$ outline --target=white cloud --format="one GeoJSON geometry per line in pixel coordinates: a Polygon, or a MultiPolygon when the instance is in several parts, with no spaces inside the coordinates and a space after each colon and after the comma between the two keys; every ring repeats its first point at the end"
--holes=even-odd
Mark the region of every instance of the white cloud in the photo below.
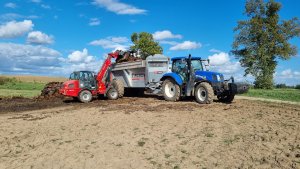
{"type": "Polygon", "coordinates": [[[295,70],[294,75],[299,76],[300,76],[300,72],[296,71],[295,70]]]}
{"type": "Polygon", "coordinates": [[[83,51],[75,51],[70,54],[69,54],[68,58],[69,62],[74,63],[89,63],[95,60],[94,58],[95,57],[88,54],[88,50],[85,48],[84,47],[83,51]]]}
{"type": "Polygon", "coordinates": [[[51,9],[51,6],[50,5],[42,4],[41,7],[45,9],[51,9]]]}
{"type": "Polygon", "coordinates": [[[184,41],[184,42],[177,44],[171,47],[170,50],[188,50],[200,48],[202,46],[201,43],[194,42],[190,41],[184,41]]]}
{"type": "Polygon", "coordinates": [[[207,59],[210,59],[210,62],[212,66],[220,66],[225,64],[229,62],[230,61],[229,54],[224,52],[219,52],[221,53],[217,53],[207,57],[209,58],[207,59]]]}
{"type": "Polygon", "coordinates": [[[39,31],[32,31],[34,32],[30,32],[27,37],[27,43],[34,44],[51,44],[54,42],[53,38],[54,40],[53,36],[50,36],[46,34],[39,31]]]}
{"type": "Polygon", "coordinates": [[[19,44],[7,43],[0,43],[0,60],[4,60],[6,62],[0,62],[0,72],[5,73],[9,72],[20,73],[35,73],[42,74],[51,73],[55,70],[60,68],[60,59],[61,55],[58,51],[48,48],[41,46],[36,46],[19,44]]]}
{"type": "Polygon", "coordinates": [[[12,38],[19,37],[32,30],[32,29],[34,25],[31,20],[25,20],[21,22],[12,21],[0,26],[0,38],[12,38]]]}
{"type": "Polygon", "coordinates": [[[276,72],[274,75],[276,84],[280,84],[283,83],[291,86],[295,85],[300,84],[300,73],[299,71],[295,71],[291,69],[286,69],[284,70],[279,73],[276,72]]]}
{"type": "Polygon", "coordinates": [[[287,69],[281,72],[282,77],[283,76],[292,76],[293,74],[293,73],[291,69],[287,69]]]}
{"type": "Polygon", "coordinates": [[[10,2],[8,4],[7,2],[4,6],[8,8],[13,8],[13,9],[17,7],[18,6],[14,3],[10,2]]]}
{"type": "Polygon", "coordinates": [[[100,46],[104,48],[105,49],[123,50],[125,50],[129,48],[129,43],[127,42],[129,42],[128,38],[124,37],[108,37],[104,39],[95,40],[89,43],[91,45],[96,46],[100,46]]]}
{"type": "Polygon", "coordinates": [[[111,41],[117,43],[126,43],[130,40],[126,37],[111,37],[111,41]]]}
{"type": "Polygon", "coordinates": [[[130,15],[141,14],[145,14],[147,11],[143,9],[140,9],[134,6],[124,3],[120,2],[117,0],[94,0],[93,3],[93,4],[97,6],[106,8],[109,11],[113,12],[117,14],[124,15],[130,15]]]}
{"type": "Polygon", "coordinates": [[[61,53],[53,49],[41,46],[36,46],[19,44],[9,43],[0,43],[0,60],[4,60],[6,62],[0,62],[0,74],[14,73],[17,74],[30,74],[45,75],[68,76],[71,72],[76,71],[83,70],[98,71],[101,65],[102,61],[96,59],[96,57],[89,55],[87,49],[83,49],[83,51],[75,51],[71,53],[67,58],[62,58],[61,53]]]}
{"type": "Polygon", "coordinates": [[[31,0],[31,2],[36,3],[41,3],[41,0],[31,0]]]}
{"type": "Polygon", "coordinates": [[[174,34],[170,31],[168,30],[165,30],[161,31],[157,31],[153,34],[153,38],[156,40],[172,39],[182,39],[182,35],[178,34],[174,34]]]}
{"type": "Polygon", "coordinates": [[[33,15],[26,16],[15,13],[4,13],[6,14],[1,14],[0,16],[0,20],[5,21],[9,21],[19,19],[35,19],[39,18],[39,16],[33,15]]]}
{"type": "Polygon", "coordinates": [[[91,18],[89,22],[90,27],[91,26],[95,26],[100,25],[101,21],[97,18],[91,18]]]}
{"type": "Polygon", "coordinates": [[[224,74],[225,78],[228,79],[232,76],[234,77],[236,81],[246,81],[250,80],[253,81],[253,77],[252,76],[244,77],[244,70],[241,66],[240,62],[230,57],[228,53],[217,50],[214,51],[218,52],[210,56],[208,56],[208,58],[210,61],[210,67],[211,71],[215,71],[224,74]]]}
{"type": "Polygon", "coordinates": [[[223,52],[217,49],[213,49],[215,48],[211,49],[208,51],[214,53],[218,53],[223,52]]]}

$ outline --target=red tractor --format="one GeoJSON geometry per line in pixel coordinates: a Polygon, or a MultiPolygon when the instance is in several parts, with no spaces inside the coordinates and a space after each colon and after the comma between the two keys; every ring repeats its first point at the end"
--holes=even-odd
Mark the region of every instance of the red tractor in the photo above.
{"type": "Polygon", "coordinates": [[[122,81],[117,79],[113,79],[110,72],[110,67],[112,63],[111,60],[113,58],[118,59],[122,56],[121,51],[115,51],[114,53],[109,53],[107,58],[104,62],[100,70],[97,75],[93,72],[89,71],[77,71],[72,73],[68,81],[64,82],[63,86],[60,90],[60,93],[65,96],[72,97],[76,99],[78,98],[81,102],[90,102],[94,96],[103,95],[107,96],[110,99],[116,99],[121,98],[124,94],[124,87],[122,81]]]}

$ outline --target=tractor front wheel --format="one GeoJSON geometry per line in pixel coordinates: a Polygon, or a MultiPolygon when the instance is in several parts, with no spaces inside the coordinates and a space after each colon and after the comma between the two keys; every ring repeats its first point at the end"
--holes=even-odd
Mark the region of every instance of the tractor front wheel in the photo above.
{"type": "Polygon", "coordinates": [[[198,85],[197,84],[195,91],[195,95],[194,93],[197,102],[201,104],[209,104],[213,102],[213,96],[214,94],[212,86],[208,83],[207,82],[203,82],[198,85]]]}
{"type": "Polygon", "coordinates": [[[81,91],[78,98],[81,102],[86,103],[91,101],[92,99],[92,93],[88,90],[84,90],[82,91],[81,91]]]}
{"type": "Polygon", "coordinates": [[[162,89],[163,95],[165,100],[170,101],[178,101],[180,98],[180,93],[181,93],[179,85],[172,79],[168,79],[164,80],[164,81],[162,85],[162,89]]]}

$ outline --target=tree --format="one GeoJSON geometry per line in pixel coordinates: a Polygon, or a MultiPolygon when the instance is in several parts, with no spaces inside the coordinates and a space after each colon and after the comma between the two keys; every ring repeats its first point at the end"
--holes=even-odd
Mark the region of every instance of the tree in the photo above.
{"type": "Polygon", "coordinates": [[[245,76],[249,74],[253,75],[256,78],[254,83],[256,88],[272,89],[273,85],[273,77],[277,63],[276,59],[286,60],[297,54],[297,48],[288,42],[289,40],[300,35],[300,26],[298,18],[294,18],[290,20],[286,20],[280,21],[278,12],[281,10],[281,4],[272,0],[265,3],[264,0],[246,0],[245,13],[249,19],[241,21],[238,21],[238,26],[233,30],[238,33],[236,34],[232,52],[240,62],[241,66],[245,68],[245,76]]]}
{"type": "Polygon", "coordinates": [[[131,41],[132,41],[134,45],[130,47],[132,51],[133,50],[140,50],[141,52],[141,57],[144,59],[146,59],[147,56],[157,54],[162,54],[163,50],[159,43],[154,41],[152,34],[146,32],[143,32],[139,33],[133,33],[131,36],[131,41]]]}

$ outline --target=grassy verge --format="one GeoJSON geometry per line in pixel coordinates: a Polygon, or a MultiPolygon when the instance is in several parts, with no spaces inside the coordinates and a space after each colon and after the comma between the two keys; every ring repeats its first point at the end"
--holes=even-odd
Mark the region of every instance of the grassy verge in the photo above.
{"type": "Polygon", "coordinates": [[[0,97],[7,97],[12,98],[10,97],[18,96],[28,98],[32,98],[36,96],[40,95],[41,91],[42,90],[21,90],[5,89],[0,89],[0,97]]]}
{"type": "Polygon", "coordinates": [[[242,95],[245,96],[262,98],[280,100],[287,101],[300,102],[300,90],[298,89],[275,89],[271,90],[255,89],[251,89],[248,91],[249,92],[242,95]]]}
{"type": "Polygon", "coordinates": [[[43,88],[45,84],[46,83],[28,82],[19,81],[14,78],[1,78],[0,81],[0,97],[14,97],[12,96],[31,97],[38,96],[43,88]]]}

